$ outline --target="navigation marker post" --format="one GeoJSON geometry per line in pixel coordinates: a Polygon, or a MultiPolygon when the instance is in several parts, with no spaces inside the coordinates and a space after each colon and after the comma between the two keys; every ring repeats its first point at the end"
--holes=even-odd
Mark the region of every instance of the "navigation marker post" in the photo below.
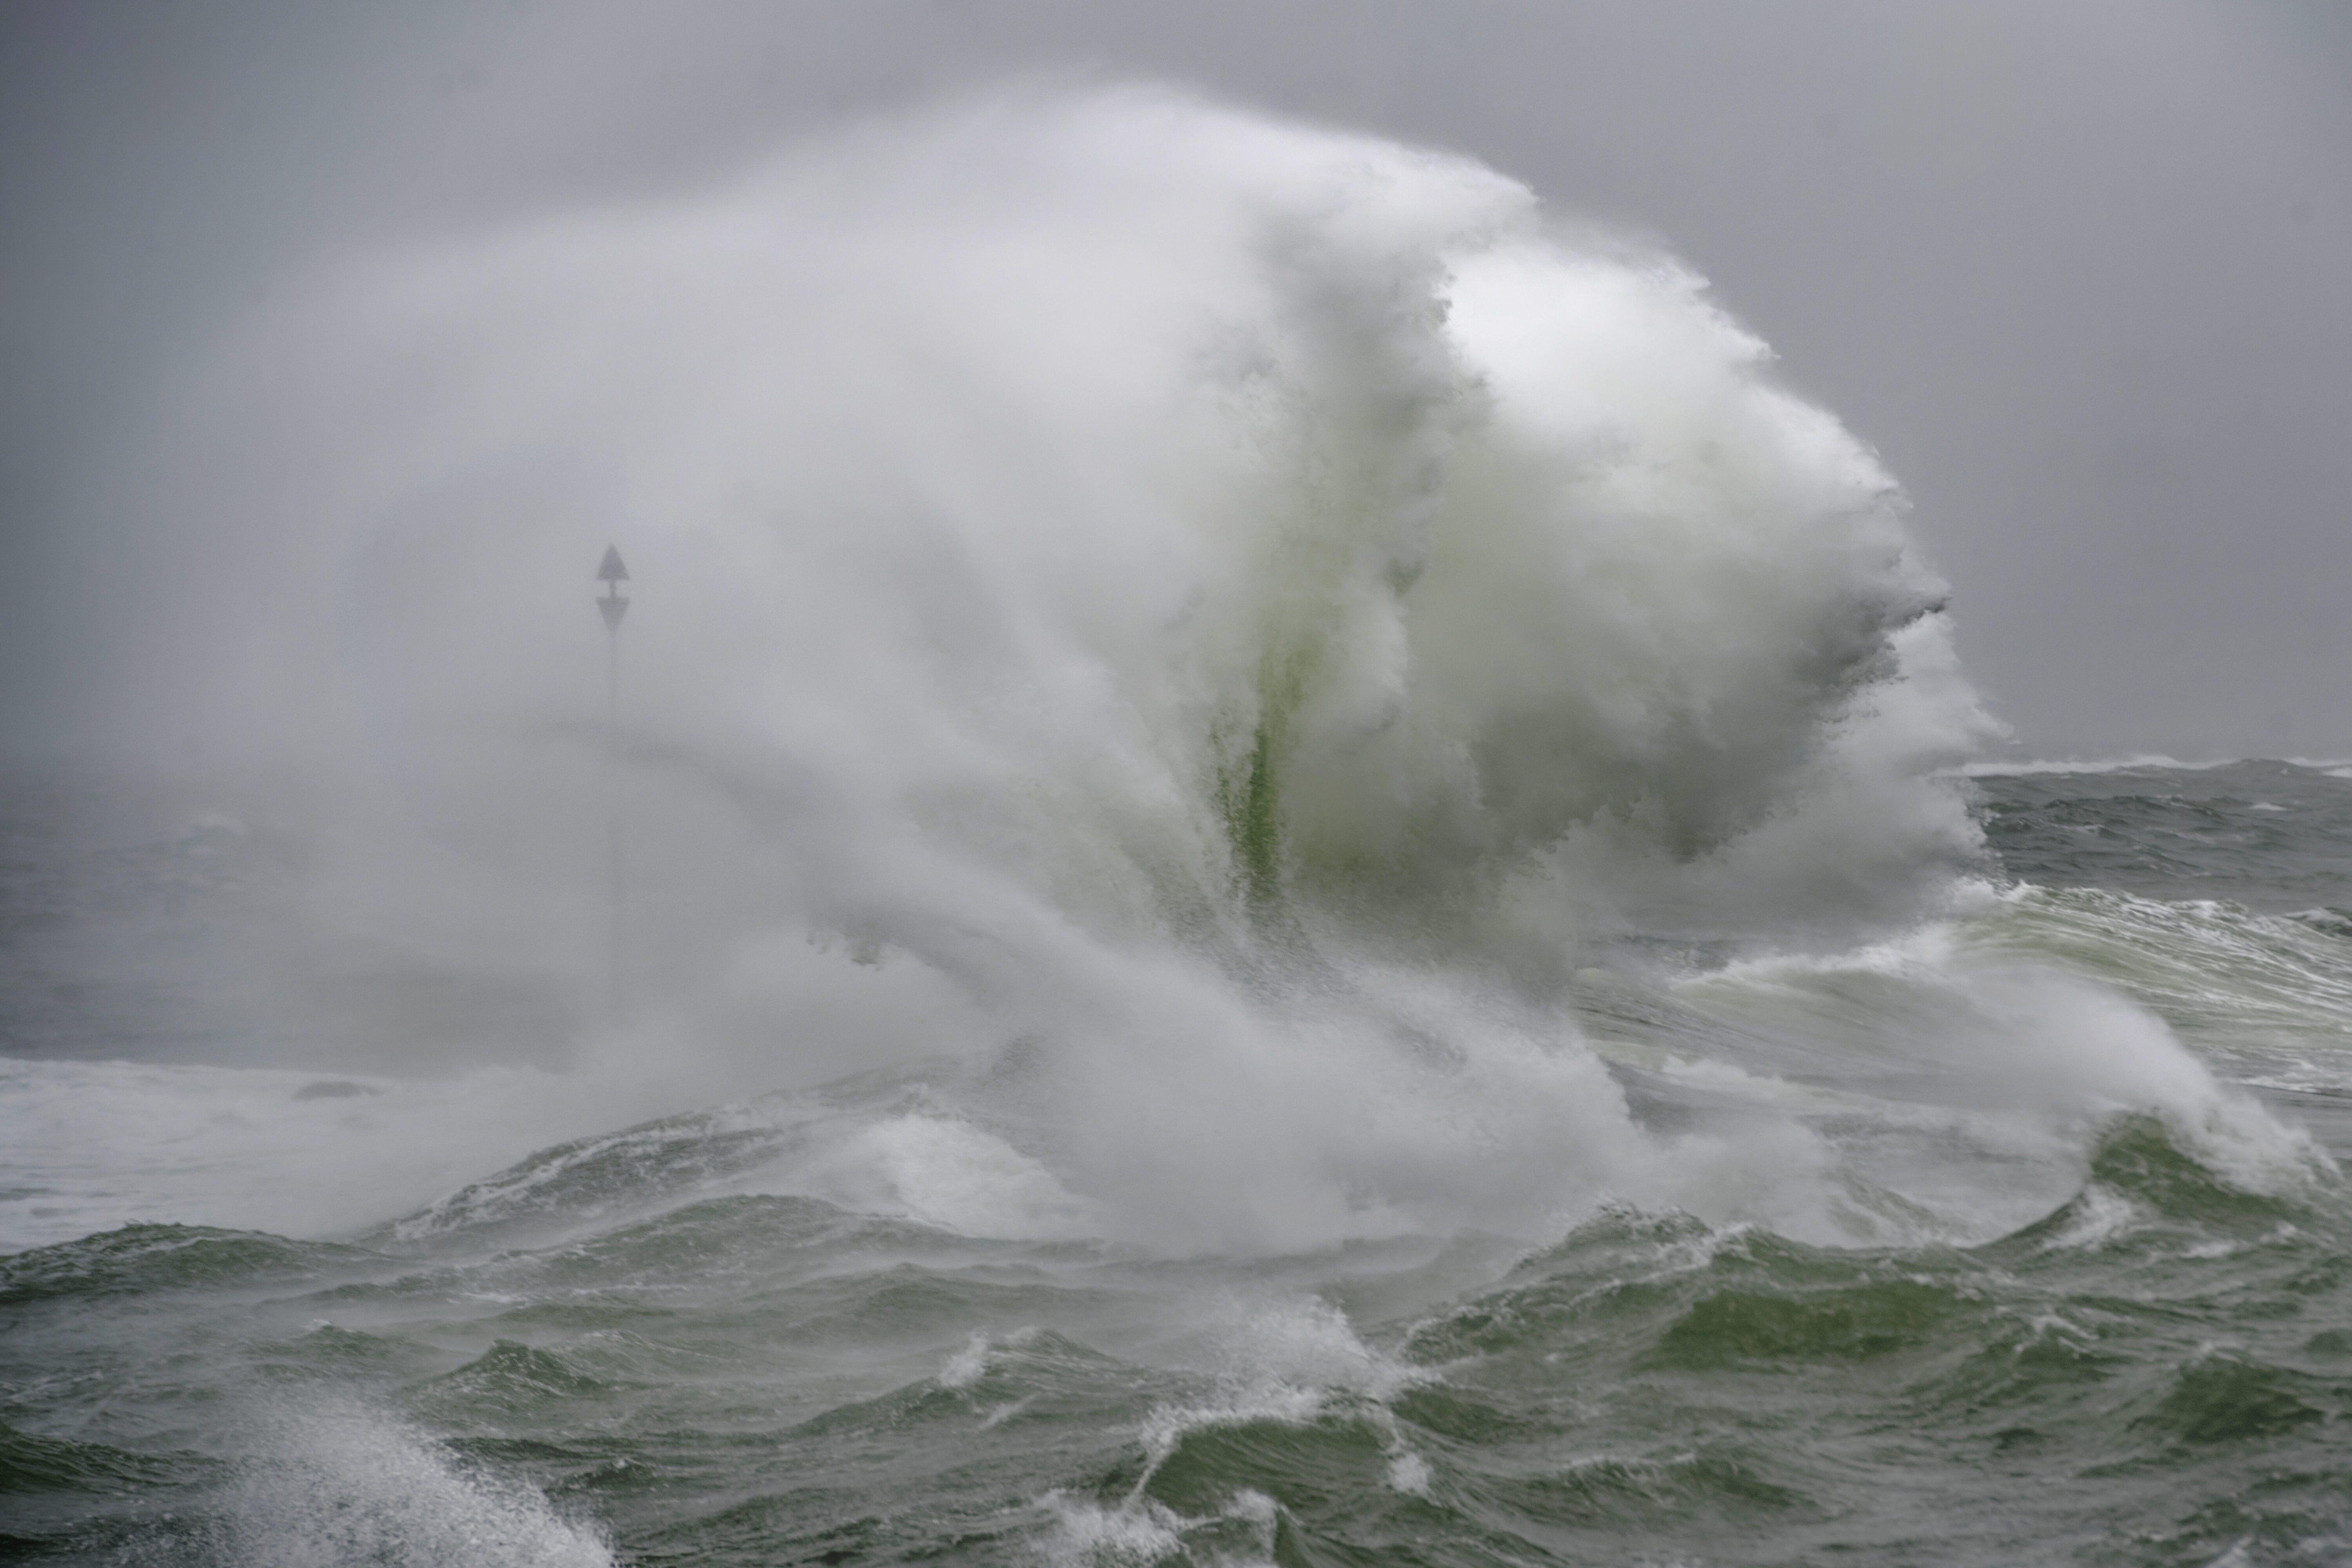
{"type": "Polygon", "coordinates": [[[608,712],[606,734],[610,789],[608,836],[609,919],[607,966],[608,1006],[612,1022],[618,1024],[625,1010],[624,952],[624,869],[619,721],[620,668],[618,634],[630,601],[618,591],[630,575],[615,546],[608,544],[596,575],[604,585],[604,594],[595,601],[608,633],[608,712]]]}

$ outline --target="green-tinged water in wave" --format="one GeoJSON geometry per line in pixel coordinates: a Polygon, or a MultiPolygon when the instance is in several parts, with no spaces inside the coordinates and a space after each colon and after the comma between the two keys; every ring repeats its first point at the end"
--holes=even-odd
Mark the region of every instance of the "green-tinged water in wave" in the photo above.
{"type": "MultiPolygon", "coordinates": [[[[19,1554],[60,1563],[425,1562],[455,1542],[488,1543],[475,1561],[530,1563],[1076,1562],[1925,1563],[2326,1561],[2352,1509],[2352,1206],[2337,1184],[2282,1198],[2221,1182],[2151,1118],[2123,1118],[2101,1135],[2083,1189],[2035,1224],[1975,1247],[1820,1248],[1754,1229],[1612,1208],[1533,1253],[1471,1235],[1241,1262],[1158,1262],[1103,1246],[983,1241],[789,1196],[716,1196],[517,1248],[458,1227],[425,1242],[314,1248],[249,1235],[152,1226],[19,1255],[5,1265],[12,1426],[1,1471],[19,1554]]],[[[594,1193],[541,1193],[538,1221],[559,1230],[594,1193]]]]}
{"type": "MultiPolygon", "coordinates": [[[[219,1226],[140,1223],[0,1259],[0,1542],[11,1560],[72,1564],[1159,1564],[1525,1563],[2306,1565],[2352,1552],[2352,1193],[2329,1162],[2352,1152],[2352,939],[2330,915],[2093,881],[2010,833],[2011,782],[1980,784],[2013,882],[1891,947],[1817,958],[1627,962],[1579,977],[1579,1026],[1657,1136],[1781,1118],[1814,1141],[1772,1159],[1821,1161],[1825,1202],[1811,1223],[1759,1224],[1617,1201],[1561,1219],[1551,1238],[1405,1227],[1307,1249],[1168,1255],[1052,1208],[1023,1236],[931,1213],[913,1176],[866,1207],[824,1177],[852,1157],[951,1158],[961,1182],[996,1168],[971,1113],[987,1101],[952,1064],[915,1065],[560,1142],[370,1228],[310,1240],[219,1226]],[[2210,1073],[2315,1143],[2260,1146],[2219,1100],[2083,1111],[2080,1121],[2019,1120],[2032,1058],[1989,1079],[1968,1064],[2018,1018],[2000,987],[2009,974],[2076,976],[2158,1016],[2210,1073]]],[[[289,1114],[366,1118],[382,1093],[317,1093],[300,1075],[276,1075],[289,1114]]],[[[2352,809],[2352,782],[2304,769],[2314,814],[2352,809]]],[[[2030,987],[2013,1005],[2064,1019],[2030,987]]]]}
{"type": "Polygon", "coordinates": [[[2196,768],[2128,767],[2090,773],[2041,773],[1985,778],[1988,833],[2005,867],[2022,882],[1997,914],[1967,926],[1962,941],[1976,952],[2027,962],[2051,962],[2118,989],[2156,1012],[2202,1060],[2308,1121],[2338,1153],[2352,1145],[2352,766],[2262,761],[2196,768]]]}

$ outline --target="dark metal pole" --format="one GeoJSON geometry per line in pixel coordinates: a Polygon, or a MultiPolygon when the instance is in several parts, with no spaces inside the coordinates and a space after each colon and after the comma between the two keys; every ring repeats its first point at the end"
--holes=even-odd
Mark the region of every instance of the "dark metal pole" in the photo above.
{"type": "Polygon", "coordinates": [[[612,1022],[618,1023],[625,1013],[625,868],[623,839],[623,805],[619,721],[620,665],[618,638],[621,624],[631,601],[619,594],[619,584],[630,576],[614,546],[608,546],[597,576],[605,585],[605,595],[596,602],[608,633],[608,708],[606,737],[608,762],[608,874],[609,916],[607,965],[608,1009],[612,1022]]]}

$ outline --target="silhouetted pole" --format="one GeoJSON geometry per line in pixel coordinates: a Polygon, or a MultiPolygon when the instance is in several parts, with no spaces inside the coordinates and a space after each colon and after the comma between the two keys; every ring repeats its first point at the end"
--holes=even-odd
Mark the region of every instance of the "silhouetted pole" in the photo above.
{"type": "Polygon", "coordinates": [[[596,576],[606,591],[596,602],[608,633],[608,717],[606,736],[609,774],[608,869],[609,886],[608,1008],[614,1022],[620,1020],[625,1007],[624,908],[625,892],[619,726],[619,630],[631,600],[620,595],[619,584],[630,577],[615,546],[608,545],[596,576]]]}

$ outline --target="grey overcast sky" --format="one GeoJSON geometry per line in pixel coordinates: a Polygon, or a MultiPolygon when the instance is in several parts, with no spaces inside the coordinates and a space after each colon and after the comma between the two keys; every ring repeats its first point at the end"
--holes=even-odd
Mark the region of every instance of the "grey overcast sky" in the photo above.
{"type": "Polygon", "coordinates": [[[7,747],[34,752],[67,742],[90,697],[75,677],[108,625],[107,567],[136,537],[76,502],[89,474],[122,457],[159,377],[313,267],[353,248],[488,226],[573,204],[690,188],[813,130],[954,89],[1045,70],[1175,80],[1249,104],[1466,152],[1531,184],[1551,203],[1659,237],[1713,279],[1724,300],[1779,349],[1787,378],[1876,445],[1916,499],[1919,534],[1955,585],[1964,657],[2000,712],[2043,752],[2163,749],[2352,756],[2352,6],[2338,0],[0,0],[0,527],[12,553],[0,583],[7,747]]]}

